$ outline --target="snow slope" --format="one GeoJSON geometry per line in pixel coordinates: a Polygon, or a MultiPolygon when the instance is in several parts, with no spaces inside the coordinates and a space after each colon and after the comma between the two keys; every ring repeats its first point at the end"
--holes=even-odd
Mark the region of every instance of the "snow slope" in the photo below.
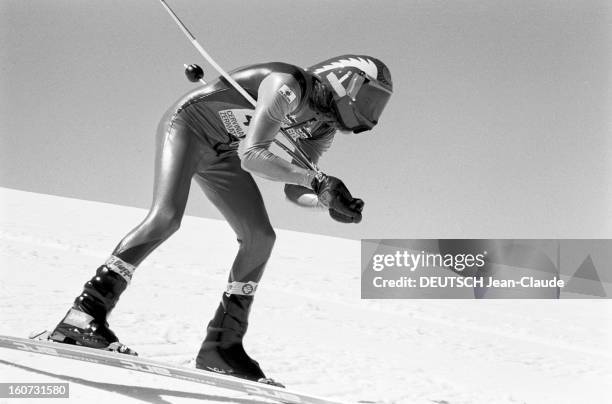
{"type": "MultiPolygon", "coordinates": [[[[528,300],[388,300],[368,301],[360,299],[360,242],[279,230],[276,247],[259,288],[245,344],[248,352],[259,361],[266,372],[292,388],[331,398],[377,402],[458,404],[465,403],[605,403],[611,398],[605,388],[612,383],[611,351],[612,305],[609,300],[532,301],[528,300]]],[[[51,327],[60,319],[81,287],[124,235],[144,217],[145,210],[0,188],[0,320],[0,334],[27,336],[32,329],[51,327]]],[[[235,235],[225,222],[186,216],[181,229],[142,264],[112,316],[111,325],[125,343],[135,348],[143,357],[193,367],[193,359],[226,282],[227,272],[236,250],[235,235]]],[[[206,400],[227,403],[257,402],[244,396],[196,384],[56,358],[0,349],[0,382],[70,382],[71,399],[61,402],[182,403],[206,400]]]]}

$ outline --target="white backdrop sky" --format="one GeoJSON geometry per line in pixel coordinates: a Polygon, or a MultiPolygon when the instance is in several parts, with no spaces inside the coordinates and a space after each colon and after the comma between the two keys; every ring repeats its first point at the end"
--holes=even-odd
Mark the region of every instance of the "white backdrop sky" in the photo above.
{"type": "MultiPolygon", "coordinates": [[[[612,237],[612,155],[611,132],[612,8],[607,1],[361,1],[203,1],[169,0],[170,4],[219,63],[228,69],[255,62],[284,61],[304,66],[340,53],[369,53],[387,62],[393,75],[396,91],[375,132],[356,136],[340,136],[320,164],[324,170],[345,180],[351,190],[366,201],[364,221],[359,225],[340,225],[323,215],[302,211],[284,201],[281,184],[259,180],[274,226],[354,238],[383,237],[612,237]]],[[[142,207],[149,206],[152,190],[155,128],[162,113],[178,96],[193,87],[183,76],[183,63],[200,63],[211,78],[214,74],[156,1],[1,0],[0,41],[0,186],[142,207]]],[[[220,218],[212,205],[193,186],[187,214],[220,218]]]]}

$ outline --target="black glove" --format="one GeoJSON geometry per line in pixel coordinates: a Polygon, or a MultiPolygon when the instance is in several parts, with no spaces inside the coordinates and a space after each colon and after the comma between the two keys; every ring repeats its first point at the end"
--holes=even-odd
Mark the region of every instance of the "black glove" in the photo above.
{"type": "Polygon", "coordinates": [[[356,198],[349,204],[349,208],[354,212],[349,216],[330,208],[329,211],[330,216],[335,220],[342,223],[359,223],[362,219],[362,212],[364,205],[363,200],[356,198]]]}
{"type": "MultiPolygon", "coordinates": [[[[353,223],[354,221],[353,217],[345,215],[336,211],[332,209],[329,209],[329,213],[330,217],[336,221],[343,223],[353,223]]],[[[357,222],[361,221],[361,217],[360,216],[357,222]]]]}
{"type": "Polygon", "coordinates": [[[359,223],[362,218],[361,213],[363,209],[364,203],[361,199],[353,198],[343,182],[336,177],[324,175],[322,178],[315,178],[312,183],[312,187],[319,199],[320,203],[329,209],[330,216],[335,220],[345,223],[359,223]]]}

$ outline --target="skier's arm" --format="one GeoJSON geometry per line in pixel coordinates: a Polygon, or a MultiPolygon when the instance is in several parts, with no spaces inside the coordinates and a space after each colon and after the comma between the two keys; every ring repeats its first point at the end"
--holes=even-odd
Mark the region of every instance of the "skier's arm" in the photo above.
{"type": "MultiPolygon", "coordinates": [[[[285,193],[288,199],[302,207],[317,208],[328,211],[331,217],[335,220],[344,223],[358,223],[361,221],[364,204],[363,200],[353,197],[344,184],[337,178],[325,175],[314,180],[311,189],[302,186],[290,184],[285,184],[285,193]]],[[[333,140],[334,132],[331,132],[319,137],[307,139],[300,141],[301,148],[317,163],[322,154],[328,150],[333,140]]]]}
{"type": "MultiPolygon", "coordinates": [[[[284,191],[288,200],[302,207],[323,209],[327,209],[324,205],[320,203],[316,193],[309,186],[307,187],[291,184],[285,184],[284,191]]],[[[334,137],[334,132],[331,132],[319,137],[311,139],[298,139],[298,144],[302,149],[311,159],[316,165],[323,153],[327,151],[330,147],[334,137]]]]}
{"type": "Polygon", "coordinates": [[[289,74],[277,73],[270,75],[262,81],[259,87],[257,105],[246,136],[240,143],[238,150],[238,154],[241,160],[242,168],[256,175],[270,180],[299,185],[310,188],[316,173],[312,170],[302,168],[283,159],[270,151],[269,148],[280,129],[283,118],[298,106],[301,95],[300,88],[296,80],[289,74]]]}

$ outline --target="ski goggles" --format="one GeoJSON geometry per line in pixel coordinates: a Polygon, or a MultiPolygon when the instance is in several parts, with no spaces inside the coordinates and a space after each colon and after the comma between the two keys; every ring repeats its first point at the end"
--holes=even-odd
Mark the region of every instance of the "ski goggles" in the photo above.
{"type": "Polygon", "coordinates": [[[357,133],[372,129],[377,123],[380,116],[393,92],[367,76],[364,72],[360,71],[361,72],[353,74],[346,88],[340,82],[332,72],[327,78],[335,92],[335,106],[338,117],[342,126],[357,133]]]}

